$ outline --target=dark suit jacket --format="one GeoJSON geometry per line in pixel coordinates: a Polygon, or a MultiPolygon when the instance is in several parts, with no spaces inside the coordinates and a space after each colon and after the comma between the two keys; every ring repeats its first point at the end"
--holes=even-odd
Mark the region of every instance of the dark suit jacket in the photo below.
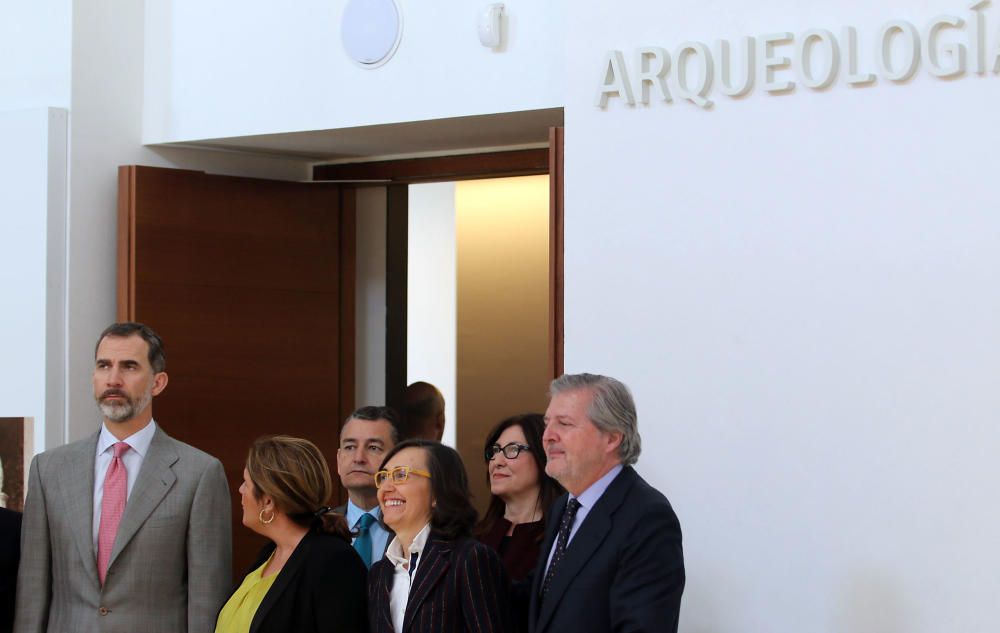
{"type": "Polygon", "coordinates": [[[685,579],[679,522],[666,498],[648,484],[630,467],[625,467],[586,516],[570,543],[543,601],[539,593],[548,559],[568,497],[564,495],[554,504],[531,587],[530,633],[595,632],[676,633],[681,599],[685,579]]]}
{"type": "Polygon", "coordinates": [[[21,514],[4,508],[0,508],[0,633],[9,633],[13,627],[16,579],[18,570],[20,547],[21,514]]]}
{"type": "MultiPolygon", "coordinates": [[[[319,633],[323,632],[350,633],[367,633],[366,586],[366,570],[364,564],[349,543],[338,537],[323,533],[309,532],[301,541],[274,581],[257,610],[251,624],[250,633],[319,633]]],[[[253,571],[264,563],[274,550],[276,546],[272,543],[265,547],[249,571],[253,571]]]]}
{"type": "MultiPolygon", "coordinates": [[[[432,534],[428,539],[417,565],[410,591],[403,624],[403,633],[506,633],[515,630],[508,595],[509,582],[496,551],[470,537],[450,542],[432,534]]],[[[368,595],[369,622],[371,633],[394,633],[390,610],[390,594],[393,582],[394,568],[390,561],[385,558],[372,566],[369,574],[368,595]]]]}

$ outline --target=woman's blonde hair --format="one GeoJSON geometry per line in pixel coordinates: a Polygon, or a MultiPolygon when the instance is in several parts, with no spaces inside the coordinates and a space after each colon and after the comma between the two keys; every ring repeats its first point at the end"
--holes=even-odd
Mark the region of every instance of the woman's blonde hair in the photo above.
{"type": "Polygon", "coordinates": [[[318,447],[307,439],[279,435],[259,438],[252,445],[248,453],[246,467],[254,487],[252,493],[257,500],[266,495],[272,498],[277,509],[298,524],[324,532],[336,534],[349,540],[350,532],[343,516],[330,511],[329,503],[334,491],[331,475],[327,462],[318,447]]]}

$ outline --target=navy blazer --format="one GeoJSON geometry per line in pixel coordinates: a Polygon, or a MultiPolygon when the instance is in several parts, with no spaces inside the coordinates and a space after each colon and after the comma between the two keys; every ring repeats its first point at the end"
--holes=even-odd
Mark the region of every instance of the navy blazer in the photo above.
{"type": "MultiPolygon", "coordinates": [[[[410,591],[403,624],[403,633],[508,633],[515,630],[508,594],[509,582],[497,553],[487,546],[471,538],[444,540],[432,533],[419,558],[410,591]]],[[[369,574],[368,591],[369,626],[371,633],[394,633],[390,609],[390,596],[395,568],[386,557],[372,566],[369,574]]]]}
{"type": "MultiPolygon", "coordinates": [[[[310,531],[302,539],[275,579],[253,617],[249,633],[367,633],[366,602],[366,569],[358,554],[348,542],[334,535],[310,531]]],[[[250,572],[261,566],[276,548],[271,542],[262,551],[250,572]]]]}
{"type": "Polygon", "coordinates": [[[549,555],[569,496],[565,494],[554,503],[531,588],[529,626],[531,633],[603,633],[622,631],[633,633],[676,633],[681,599],[685,581],[680,527],[678,520],[665,496],[645,482],[631,467],[624,467],[587,515],[570,542],[544,599],[539,594],[549,555]]]}

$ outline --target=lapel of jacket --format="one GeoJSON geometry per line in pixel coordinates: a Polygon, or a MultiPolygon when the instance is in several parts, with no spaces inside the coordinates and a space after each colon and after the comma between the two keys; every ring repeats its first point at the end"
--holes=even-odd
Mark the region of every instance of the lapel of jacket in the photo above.
{"type": "Polygon", "coordinates": [[[373,565],[371,572],[375,577],[373,597],[372,601],[379,620],[373,628],[373,633],[378,633],[382,632],[393,633],[394,629],[391,617],[391,588],[394,575],[394,566],[384,559],[373,565]]]}
{"type": "MultiPolygon", "coordinates": [[[[553,578],[547,594],[541,604],[535,631],[543,631],[554,613],[563,595],[605,539],[612,526],[612,517],[623,501],[627,491],[633,484],[636,476],[634,470],[626,466],[612,482],[608,488],[589,512],[573,537],[553,578]]],[[[542,555],[547,559],[548,549],[542,555]]]]}
{"type": "Polygon", "coordinates": [[[62,474],[66,477],[60,485],[65,486],[64,505],[71,516],[76,517],[71,522],[73,526],[73,535],[79,551],[81,560],[88,576],[94,580],[95,586],[99,586],[93,532],[94,508],[94,486],[96,451],[99,432],[75,446],[69,458],[68,469],[62,474]]]}
{"type": "Polygon", "coordinates": [[[568,502],[568,494],[564,494],[554,502],[549,514],[550,519],[546,523],[545,538],[539,553],[539,560],[533,575],[530,590],[530,605],[531,615],[536,615],[540,604],[538,599],[543,581],[549,555],[555,541],[559,523],[568,502]]]}
{"type": "Polygon", "coordinates": [[[145,521],[166,495],[176,481],[176,476],[172,470],[172,465],[178,461],[179,457],[171,444],[169,437],[157,427],[128,500],[118,529],[109,563],[109,569],[145,521]]]}
{"type": "Polygon", "coordinates": [[[251,624],[250,633],[256,633],[261,626],[264,619],[269,611],[276,603],[282,594],[297,577],[308,558],[309,552],[316,537],[315,533],[309,531],[296,547],[289,559],[281,570],[256,611],[251,624]]]}
{"type": "Polygon", "coordinates": [[[420,554],[409,595],[404,617],[403,628],[404,633],[409,630],[418,609],[444,575],[451,563],[452,543],[437,539],[432,535],[428,539],[423,550],[420,554]]]}

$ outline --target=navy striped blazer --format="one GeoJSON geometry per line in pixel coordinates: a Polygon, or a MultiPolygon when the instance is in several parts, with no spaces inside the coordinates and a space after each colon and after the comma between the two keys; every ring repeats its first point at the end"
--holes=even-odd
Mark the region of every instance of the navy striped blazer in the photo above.
{"type": "MultiPolygon", "coordinates": [[[[497,553],[487,546],[471,538],[447,541],[432,533],[428,539],[417,565],[410,591],[403,624],[403,633],[514,633],[515,627],[509,596],[509,581],[497,553]]],[[[390,596],[395,568],[386,557],[372,566],[368,581],[369,633],[394,633],[390,609],[390,596]]]]}

